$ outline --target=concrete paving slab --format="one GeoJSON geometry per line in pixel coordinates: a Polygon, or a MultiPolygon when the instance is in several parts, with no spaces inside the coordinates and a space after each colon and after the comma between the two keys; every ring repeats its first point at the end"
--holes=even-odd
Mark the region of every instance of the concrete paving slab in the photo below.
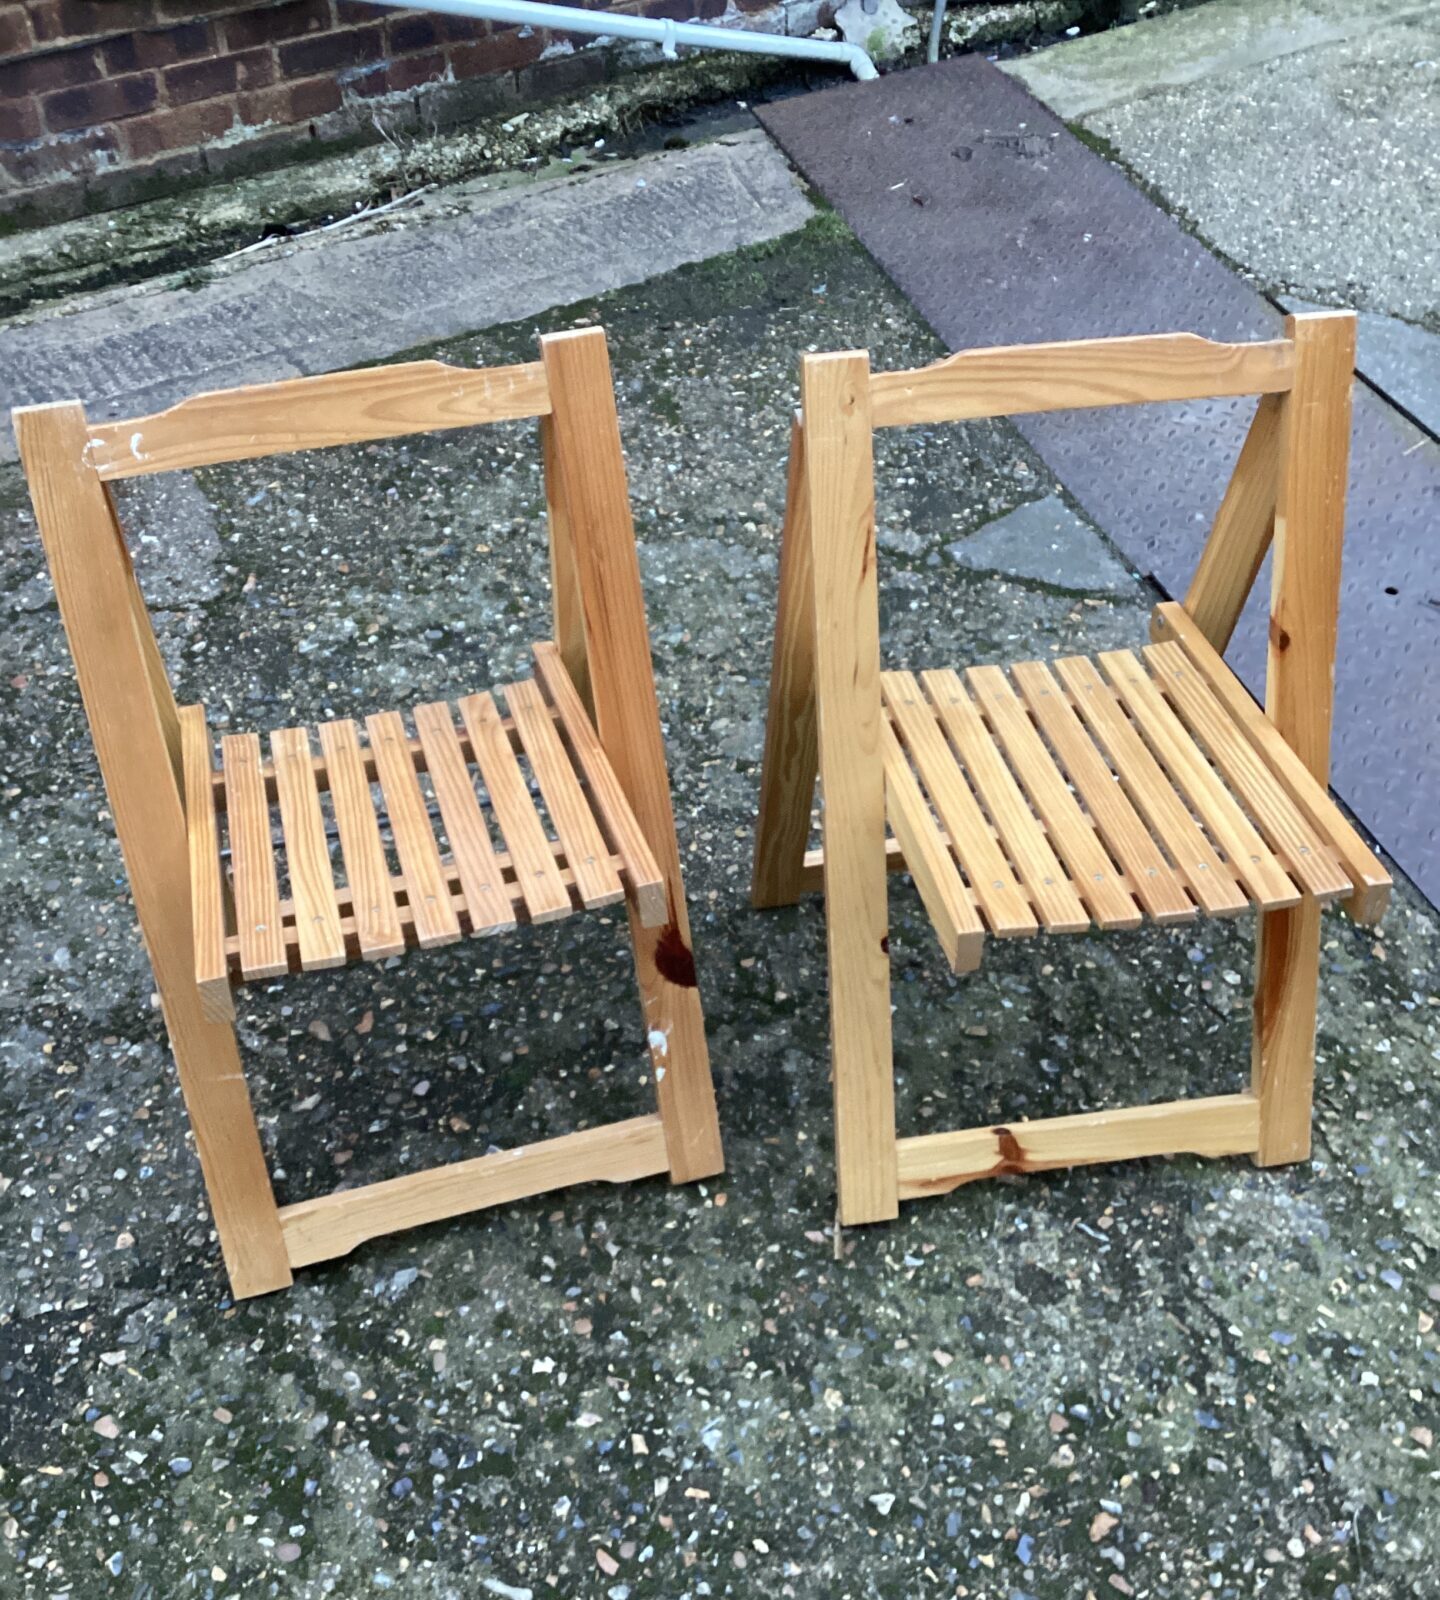
{"type": "Polygon", "coordinates": [[[1050,50],[1009,68],[1054,110],[1103,142],[1201,236],[1272,290],[1377,311],[1440,330],[1440,273],[1436,272],[1435,235],[1440,196],[1440,0],[1421,5],[1363,4],[1358,0],[1267,0],[1241,5],[1225,1],[1050,50]]]}
{"type": "Polygon", "coordinates": [[[1021,578],[1078,593],[1112,592],[1132,586],[1136,575],[1128,570],[1096,529],[1056,495],[1030,502],[983,526],[966,540],[947,546],[947,553],[960,566],[1021,578]]]}
{"type": "Polygon", "coordinates": [[[1160,88],[1178,86],[1310,50],[1317,45],[1364,38],[1376,28],[1394,20],[1422,17],[1434,9],[1426,0],[1215,0],[1201,6],[1141,21],[1121,29],[1093,34],[1001,63],[1001,69],[1023,82],[1038,99],[1067,121],[1086,118],[1103,109],[1143,97],[1160,88]]]}
{"type": "MultiPolygon", "coordinates": [[[[762,134],[753,132],[595,172],[495,194],[474,188],[445,196],[445,215],[410,218],[363,237],[320,233],[279,249],[235,260],[192,291],[177,295],[172,281],[107,296],[0,331],[0,407],[80,396],[98,418],[159,409],[198,389],[265,381],[384,359],[400,350],[538,313],[789,232],[805,224],[813,210],[786,161],[762,134]]],[[[0,429],[0,458],[14,458],[13,435],[0,429]]]]}

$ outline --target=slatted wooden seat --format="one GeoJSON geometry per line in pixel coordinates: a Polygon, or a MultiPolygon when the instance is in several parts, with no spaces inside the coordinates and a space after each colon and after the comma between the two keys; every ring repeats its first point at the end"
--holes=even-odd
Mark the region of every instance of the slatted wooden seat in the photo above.
{"type": "Polygon", "coordinates": [[[669,916],[665,880],[553,642],[535,645],[538,676],[459,700],[418,705],[408,720],[395,710],[306,728],[224,735],[217,748],[200,705],[179,709],[194,917],[196,976],[208,1011],[229,1018],[232,985],[396,955],[409,945],[428,948],[629,900],[644,928],[662,927],[669,916]]]}
{"type": "Polygon", "coordinates": [[[157,415],[91,426],[76,401],[16,411],[17,436],[191,1119],[227,1268],[237,1297],[288,1286],[295,1268],[344,1253],[373,1236],[583,1181],[622,1181],[663,1172],[678,1182],[716,1174],[723,1164],[674,827],[625,474],[603,331],[590,329],[542,338],[539,363],[468,371],[429,361],[197,396],[157,415]],[[536,676],[460,698],[271,732],[211,732],[202,705],[176,706],[106,483],[115,478],[527,416],[539,419],[548,506],[555,639],[534,646],[536,676]],[[233,987],[548,921],[624,901],[630,926],[657,1112],[280,1207],[275,1202],[240,1064],[233,1022],[233,987]]]}
{"type": "Polygon", "coordinates": [[[1285,341],[1226,346],[1183,335],[964,352],[923,371],[871,375],[864,353],[802,359],[803,413],[794,428],[753,896],[757,905],[780,905],[821,887],[827,896],[840,1220],[859,1223],[894,1216],[899,1202],[989,1175],[1176,1151],[1253,1154],[1267,1164],[1308,1154],[1320,907],[1339,901],[1362,923],[1379,920],[1391,879],[1325,789],[1354,318],[1330,314],[1289,319],[1285,341]],[[906,672],[880,668],[871,428],[1018,412],[1248,393],[1264,397],[1188,596],[1156,608],[1150,645],[1097,655],[906,672]],[[895,1135],[884,880],[886,866],[910,873],[953,970],[975,970],[987,935],[1008,938],[1174,924],[1254,910],[1262,922],[1253,1089],[1243,1093],[904,1139],[895,1135]],[[1222,653],[1272,538],[1276,549],[1268,703],[1263,712],[1224,662],[1222,653]],[[821,850],[806,851],[816,773],[823,797],[821,850]]]}

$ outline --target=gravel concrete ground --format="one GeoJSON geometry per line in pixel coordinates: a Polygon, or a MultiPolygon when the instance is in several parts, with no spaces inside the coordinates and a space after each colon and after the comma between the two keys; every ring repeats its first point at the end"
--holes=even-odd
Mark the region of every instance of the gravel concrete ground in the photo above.
{"type": "MultiPolygon", "coordinates": [[[[1440,1234],[1433,1149],[1440,929],[1404,885],[1379,937],[1327,918],[1314,1162],[1288,1171],[1179,1159],[988,1184],[907,1208],[898,1224],[834,1236],[821,906],[758,915],[745,902],[796,350],[870,345],[880,366],[929,360],[936,345],[841,227],[825,214],[778,241],[426,351],[464,362],[523,359],[540,330],[600,318],[611,337],[730,1172],[717,1184],[579,1190],[375,1243],[259,1303],[230,1304],[70,668],[17,468],[0,466],[4,631],[0,1166],[0,1593],[28,1597],[601,1595],[613,1600],[699,1596],[1432,1596],[1440,1548],[1436,1338],[1440,1234]]],[[[234,729],[407,703],[504,680],[546,626],[541,477],[529,429],[506,427],[209,470],[122,496],[178,690],[234,729]]],[[[246,991],[239,1029],[283,1200],[644,1109],[640,1028],[621,928],[596,918],[246,991]]],[[[974,978],[949,977],[911,888],[891,888],[901,1124],[910,1131],[1236,1088],[1248,1074],[1249,923],[993,946],[974,978]]],[[[894,662],[975,663],[1137,641],[1150,601],[1006,423],[886,433],[880,447],[883,628],[894,662]],[[1039,576],[984,529],[1037,501],[1055,558],[1039,576]]]]}

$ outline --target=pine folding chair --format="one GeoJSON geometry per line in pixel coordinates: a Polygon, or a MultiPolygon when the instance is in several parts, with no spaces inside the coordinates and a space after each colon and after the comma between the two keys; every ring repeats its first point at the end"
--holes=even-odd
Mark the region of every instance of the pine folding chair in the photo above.
{"type": "Polygon", "coordinates": [[[604,332],[590,329],[542,337],[539,362],[475,371],[429,361],[197,395],[159,414],[93,425],[74,400],[14,412],[20,450],[163,1010],[231,1285],[239,1298],[289,1286],[294,1269],[346,1253],[374,1236],[589,1180],[625,1181],[663,1172],[682,1182],[719,1173],[723,1161],[679,860],[620,435],[604,332]],[[218,770],[203,704],[177,708],[108,488],[112,479],[532,416],[541,422],[556,640],[534,644],[535,677],[484,692],[445,702],[371,714],[305,728],[224,734],[218,770]],[[238,1054],[231,987],[557,919],[625,901],[659,1110],[650,1114],[284,1206],[275,1201],[238,1054]]]}
{"type": "Polygon", "coordinates": [[[1351,313],[1289,317],[1281,341],[1223,345],[1185,334],[968,350],[923,370],[871,374],[866,352],[807,355],[801,361],[802,408],[792,431],[779,598],[752,891],[757,907],[779,906],[822,888],[826,904],[839,1219],[852,1224],[896,1217],[899,1203],[990,1176],[1160,1154],[1251,1155],[1261,1166],[1305,1160],[1309,1151],[1322,904],[1342,900],[1356,921],[1376,923],[1387,904],[1390,877],[1326,792],[1355,333],[1351,313]],[[956,670],[881,671],[874,520],[873,428],[1063,409],[1258,394],[1259,406],[1184,604],[1159,604],[1144,649],[956,670]],[[1252,1078],[1248,1092],[896,1138],[886,907],[886,868],[910,873],[953,971],[976,969],[985,939],[1187,922],[1199,915],[1259,914],[1252,1078]],[[1265,710],[1255,704],[1222,655],[1270,546],[1274,547],[1265,710]],[[817,773],[821,792],[821,850],[806,852],[817,773]]]}

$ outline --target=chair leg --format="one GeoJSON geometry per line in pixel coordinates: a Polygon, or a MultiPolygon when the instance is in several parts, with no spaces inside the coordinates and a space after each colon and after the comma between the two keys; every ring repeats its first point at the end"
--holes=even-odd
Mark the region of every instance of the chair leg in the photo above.
{"type": "Polygon", "coordinates": [[[292,1275],[269,1175],[243,1073],[233,1024],[210,1021],[202,1012],[199,990],[192,982],[165,982],[157,971],[163,1009],[233,1297],[242,1299],[289,1287],[292,1275]]]}
{"type": "Polygon", "coordinates": [[[1263,914],[1259,920],[1252,1056],[1252,1089],[1260,1104],[1258,1165],[1267,1166],[1305,1161],[1310,1153],[1315,1040],[1321,931],[1320,906],[1308,896],[1297,907],[1263,914]]]}
{"type": "Polygon", "coordinates": [[[683,896],[677,900],[672,889],[672,918],[663,928],[645,928],[632,907],[629,916],[637,979],[672,1182],[683,1183],[717,1175],[725,1169],[702,1010],[683,896]]]}
{"type": "Polygon", "coordinates": [[[803,430],[797,417],[792,423],[785,521],[780,552],[779,589],[751,893],[753,906],[767,908],[791,904],[801,898],[805,855],[818,772],[818,739],[815,697],[815,607],[803,430]]]}
{"type": "MultiPolygon", "coordinates": [[[[826,902],[834,1116],[839,1223],[857,1225],[898,1217],[898,1157],[894,1097],[889,955],[884,931],[887,916],[885,871],[882,858],[878,880],[879,902],[867,916],[832,916],[829,894],[826,902]]],[[[826,878],[831,882],[830,839],[826,837],[826,878]]],[[[872,880],[866,900],[873,900],[875,885],[872,880]]]]}

